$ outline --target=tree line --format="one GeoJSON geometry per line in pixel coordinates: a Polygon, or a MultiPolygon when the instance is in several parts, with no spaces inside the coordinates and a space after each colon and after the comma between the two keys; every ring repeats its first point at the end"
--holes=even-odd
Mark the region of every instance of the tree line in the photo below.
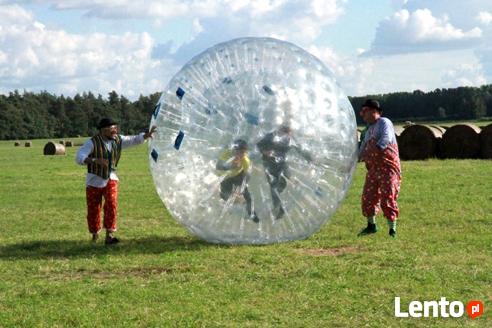
{"type": "Polygon", "coordinates": [[[411,92],[399,92],[380,95],[370,95],[362,97],[349,97],[353,107],[357,114],[365,98],[372,98],[379,101],[383,110],[383,115],[397,121],[403,121],[407,120],[420,121],[474,120],[486,117],[492,117],[492,85],[486,85],[479,87],[463,87],[444,89],[435,89],[434,91],[424,92],[418,90],[411,92]]]}
{"type": "Polygon", "coordinates": [[[27,92],[21,93],[15,91],[5,95],[0,95],[0,140],[47,138],[58,138],[93,135],[97,133],[96,125],[103,117],[110,117],[119,122],[121,130],[126,134],[134,134],[145,130],[148,126],[150,117],[159,98],[161,93],[156,93],[146,96],[140,96],[137,100],[132,102],[123,96],[119,95],[114,91],[109,93],[106,99],[100,95],[96,96],[91,92],[75,95],[74,97],[56,96],[47,92],[35,93],[27,92]]]}
{"type": "MultiPolygon", "coordinates": [[[[149,121],[161,93],[156,93],[146,96],[141,95],[136,101],[131,101],[113,91],[109,93],[107,98],[90,92],[76,95],[74,97],[56,96],[45,91],[38,93],[13,91],[7,95],[0,95],[0,140],[47,138],[59,138],[79,136],[88,136],[97,133],[96,124],[102,117],[111,117],[120,123],[121,131],[127,134],[133,134],[142,131],[148,127],[149,121]]],[[[419,90],[412,92],[401,92],[378,95],[370,95],[362,97],[348,97],[356,113],[356,119],[360,120],[358,113],[361,105],[367,97],[379,100],[385,115],[395,121],[416,120],[462,120],[479,119],[485,117],[492,117],[492,85],[485,85],[481,87],[463,87],[448,89],[438,89],[426,93],[419,90]]]]}

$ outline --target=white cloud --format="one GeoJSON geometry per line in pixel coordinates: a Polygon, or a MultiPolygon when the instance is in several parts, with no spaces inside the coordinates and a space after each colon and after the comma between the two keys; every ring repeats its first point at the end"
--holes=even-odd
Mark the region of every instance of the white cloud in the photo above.
{"type": "MultiPolygon", "coordinates": [[[[275,25],[285,33],[286,27],[305,27],[312,31],[313,27],[333,23],[343,12],[342,7],[346,0],[243,0],[124,0],[40,0],[36,2],[50,5],[57,10],[82,10],[85,16],[106,19],[153,19],[159,21],[161,24],[174,18],[197,18],[201,19],[211,17],[221,18],[242,17],[252,26],[259,24],[275,25]]],[[[295,28],[289,30],[295,32],[295,28]]],[[[30,2],[29,0],[19,2],[30,2]]]]}
{"type": "MultiPolygon", "coordinates": [[[[56,28],[48,21],[46,26],[36,20],[33,14],[18,5],[4,5],[14,1],[0,0],[0,76],[4,90],[16,88],[60,90],[64,84],[64,90],[100,90],[104,92],[112,89],[129,94],[147,93],[162,89],[171,76],[189,59],[216,43],[243,36],[269,36],[290,41],[306,47],[320,35],[323,27],[334,22],[343,12],[344,0],[196,0],[132,0],[36,0],[36,4],[47,6],[58,11],[79,10],[83,16],[107,21],[135,19],[154,22],[155,26],[166,28],[166,24],[175,19],[183,19],[192,22],[190,40],[184,43],[182,38],[178,41],[171,40],[165,44],[158,44],[146,33],[126,33],[122,35],[110,35],[106,33],[75,34],[56,28]],[[147,81],[161,81],[158,86],[147,81]],[[55,87],[48,84],[56,83],[55,87]]],[[[32,0],[16,1],[16,3],[31,4],[32,0]]]]}
{"type": "Polygon", "coordinates": [[[492,22],[492,13],[486,11],[482,11],[477,15],[477,19],[481,24],[486,25],[490,25],[492,22]]]}
{"type": "Polygon", "coordinates": [[[177,17],[180,24],[188,23],[187,35],[178,41],[164,39],[165,44],[156,44],[156,39],[146,32],[113,34],[104,33],[75,34],[54,27],[53,21],[39,22],[33,14],[18,5],[2,5],[6,0],[0,0],[0,90],[3,94],[14,89],[43,90],[58,93],[72,94],[89,90],[103,94],[112,90],[131,98],[161,90],[176,71],[188,60],[216,43],[243,36],[270,36],[296,43],[321,59],[334,73],[337,80],[348,95],[360,95],[419,89],[426,91],[445,86],[476,85],[492,80],[492,39],[492,24],[488,23],[487,13],[492,13],[492,1],[474,0],[452,3],[442,0],[391,0],[399,10],[380,24],[370,50],[358,49],[357,53],[374,54],[379,56],[344,56],[333,49],[314,45],[323,29],[336,22],[343,13],[346,0],[263,0],[203,0],[130,1],[126,0],[27,0],[23,2],[52,6],[58,10],[78,10],[73,12],[112,24],[116,20],[135,19],[151,23],[156,33],[177,17]]]}
{"type": "Polygon", "coordinates": [[[408,0],[401,9],[407,9],[410,13],[418,9],[429,9],[435,16],[439,17],[445,15],[450,18],[448,19],[454,26],[463,30],[468,30],[477,26],[476,18],[479,12],[492,12],[492,1],[488,0],[470,0],[462,1],[452,0],[454,1],[446,0],[408,0]]]}
{"type": "Polygon", "coordinates": [[[20,24],[32,21],[34,16],[29,12],[25,11],[21,6],[15,4],[11,5],[3,5],[2,6],[0,2],[0,16],[2,25],[13,24],[20,24]]]}
{"type": "Polygon", "coordinates": [[[455,68],[445,71],[442,78],[445,87],[466,86],[478,86],[486,84],[486,79],[483,73],[482,68],[480,64],[462,64],[455,68]]]}
{"type": "MultiPolygon", "coordinates": [[[[492,47],[487,45],[482,46],[477,49],[476,49],[475,53],[479,61],[483,71],[483,73],[488,82],[492,82],[492,47]]],[[[492,36],[490,36],[489,39],[489,43],[492,42],[492,36]]]]}
{"type": "MultiPolygon", "coordinates": [[[[271,37],[292,42],[307,48],[320,35],[322,30],[326,25],[334,23],[343,12],[342,4],[346,2],[339,0],[323,0],[296,1],[278,0],[262,1],[222,0],[213,3],[220,3],[218,15],[205,17],[199,19],[201,30],[194,39],[182,45],[172,53],[161,51],[165,49],[170,49],[174,47],[167,45],[159,45],[159,56],[169,56],[179,64],[183,64],[194,56],[215,44],[239,37],[248,36],[271,37]]],[[[192,12],[196,17],[199,13],[192,12]]]]}
{"type": "Polygon", "coordinates": [[[403,9],[382,21],[378,26],[375,39],[372,44],[370,50],[367,54],[388,54],[442,50],[465,48],[480,42],[482,31],[480,28],[476,27],[467,31],[455,27],[449,22],[449,18],[445,15],[440,18],[434,17],[429,9],[418,9],[413,12],[403,9]]]}
{"type": "MultiPolygon", "coordinates": [[[[469,47],[475,54],[474,59],[467,62],[462,61],[461,64],[469,65],[473,60],[481,69],[481,71],[467,69],[452,69],[443,74],[442,82],[448,83],[458,83],[459,80],[467,85],[473,85],[480,82],[484,79],[490,83],[492,80],[492,50],[490,46],[492,43],[492,1],[488,0],[474,0],[460,1],[438,0],[409,0],[401,7],[411,12],[426,8],[432,12],[437,17],[447,17],[447,21],[457,29],[464,31],[470,31],[480,26],[482,33],[482,37],[474,42],[470,39],[466,42],[461,42],[461,47],[469,47]]],[[[455,41],[455,46],[458,46],[455,41]]]]}
{"type": "Polygon", "coordinates": [[[332,48],[312,46],[306,49],[312,54],[319,58],[333,73],[337,81],[347,95],[362,95],[367,93],[368,87],[372,82],[371,76],[373,75],[374,65],[374,60],[370,58],[352,58],[339,55],[332,48]]]}
{"type": "MultiPolygon", "coordinates": [[[[409,54],[398,54],[390,56],[358,57],[343,57],[331,49],[312,46],[307,50],[320,59],[331,69],[339,83],[347,95],[358,96],[404,91],[422,90],[426,92],[443,87],[456,87],[464,85],[475,86],[485,84],[487,80],[479,61],[471,50],[456,50],[445,52],[432,52],[409,54]]],[[[490,59],[492,57],[492,49],[490,59]]],[[[492,58],[490,63],[492,65],[492,58]]]]}
{"type": "Polygon", "coordinates": [[[323,26],[334,23],[339,16],[343,14],[343,6],[346,0],[242,0],[145,0],[111,0],[107,1],[99,0],[38,0],[37,2],[47,4],[57,10],[80,10],[88,17],[111,20],[124,19],[150,19],[162,26],[174,18],[199,19],[200,21],[210,18],[226,21],[239,21],[244,24],[243,29],[251,35],[273,36],[274,34],[282,38],[288,38],[293,41],[300,41],[307,44],[320,35],[323,26]]]}
{"type": "Polygon", "coordinates": [[[155,41],[146,33],[125,33],[121,35],[112,35],[101,33],[95,33],[84,35],[67,33],[66,31],[46,28],[43,24],[35,20],[32,14],[18,6],[0,6],[0,79],[2,83],[2,93],[15,89],[40,90],[49,90],[53,92],[75,92],[92,91],[104,93],[114,90],[129,97],[137,97],[139,93],[146,94],[161,90],[170,76],[164,76],[174,72],[168,61],[150,58],[155,41]]]}

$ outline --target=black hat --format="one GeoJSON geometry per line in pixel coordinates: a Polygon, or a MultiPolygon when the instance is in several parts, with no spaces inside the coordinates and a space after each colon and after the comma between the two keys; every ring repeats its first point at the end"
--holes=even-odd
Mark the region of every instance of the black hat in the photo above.
{"type": "Polygon", "coordinates": [[[363,103],[361,107],[369,107],[377,110],[381,112],[382,110],[378,101],[373,99],[366,99],[364,103],[363,103]]]}
{"type": "Polygon", "coordinates": [[[105,118],[101,119],[97,127],[99,129],[100,129],[114,125],[117,125],[118,123],[114,121],[110,118],[105,118]]]}
{"type": "Polygon", "coordinates": [[[288,123],[284,123],[282,124],[281,124],[278,130],[282,132],[289,133],[292,131],[292,128],[290,124],[288,123]]]}
{"type": "Polygon", "coordinates": [[[238,139],[234,141],[233,144],[232,148],[235,150],[246,150],[248,149],[248,145],[246,141],[242,139],[238,139]]]}

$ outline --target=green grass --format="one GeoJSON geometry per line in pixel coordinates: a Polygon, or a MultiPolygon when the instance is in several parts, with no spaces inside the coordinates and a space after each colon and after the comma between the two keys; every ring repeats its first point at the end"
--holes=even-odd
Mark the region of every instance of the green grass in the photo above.
{"type": "Polygon", "coordinates": [[[69,148],[66,156],[43,157],[44,140],[35,140],[32,148],[14,147],[12,142],[0,142],[0,327],[83,327],[122,326],[153,327],[159,326],[212,327],[385,327],[408,326],[479,327],[492,326],[492,163],[488,161],[429,160],[402,163],[404,175],[400,200],[401,214],[398,240],[388,238],[385,224],[377,235],[360,238],[355,235],[366,224],[361,216],[359,198],[365,171],[360,164],[347,198],[329,223],[307,240],[266,246],[233,246],[208,244],[193,237],[169,216],[155,191],[149,171],[145,145],[125,151],[120,164],[119,236],[123,241],[115,247],[107,248],[101,243],[90,245],[85,219],[84,168],[74,164],[75,148],[69,148]],[[485,315],[472,321],[467,315],[459,319],[402,319],[394,318],[394,296],[400,296],[405,310],[411,300],[438,300],[442,297],[465,302],[476,299],[485,302],[485,315]]]}

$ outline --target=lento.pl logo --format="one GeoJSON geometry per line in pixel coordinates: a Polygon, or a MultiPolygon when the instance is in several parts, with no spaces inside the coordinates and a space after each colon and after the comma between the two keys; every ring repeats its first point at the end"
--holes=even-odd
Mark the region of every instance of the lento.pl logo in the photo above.
{"type": "MultiPolygon", "coordinates": [[[[410,317],[414,318],[429,317],[436,317],[449,318],[447,317],[459,318],[463,316],[465,311],[465,305],[460,301],[453,301],[449,302],[445,297],[441,297],[440,301],[411,301],[408,305],[407,309],[402,309],[400,297],[395,297],[394,303],[395,313],[395,317],[404,318],[410,317]]],[[[475,300],[467,302],[466,309],[469,316],[473,319],[483,314],[484,310],[483,302],[475,300]]]]}

